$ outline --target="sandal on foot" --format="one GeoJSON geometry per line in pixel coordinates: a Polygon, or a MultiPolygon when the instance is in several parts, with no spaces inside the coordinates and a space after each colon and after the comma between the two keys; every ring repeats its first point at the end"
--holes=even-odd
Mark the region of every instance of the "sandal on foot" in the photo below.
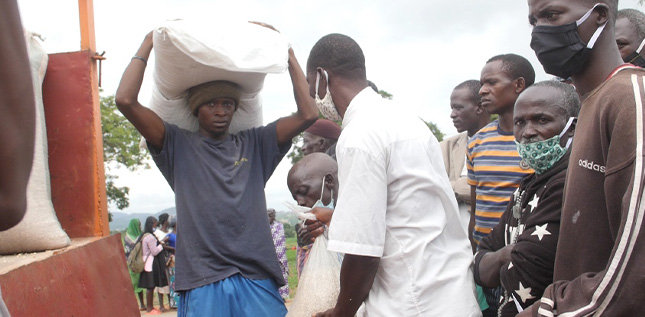
{"type": "Polygon", "coordinates": [[[163,313],[159,310],[155,308],[154,309],[144,315],[158,315],[163,313]]]}

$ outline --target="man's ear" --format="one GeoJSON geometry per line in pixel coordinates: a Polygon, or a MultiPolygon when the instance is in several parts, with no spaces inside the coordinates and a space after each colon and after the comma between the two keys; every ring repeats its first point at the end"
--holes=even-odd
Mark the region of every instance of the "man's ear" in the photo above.
{"type": "Polygon", "coordinates": [[[606,4],[601,3],[596,6],[594,10],[599,13],[598,14],[598,19],[597,17],[596,22],[597,26],[601,26],[606,23],[608,22],[610,9],[609,8],[606,4]]]}
{"type": "Polygon", "coordinates": [[[325,147],[324,146],[326,142],[325,142],[326,140],[322,137],[320,137],[317,141],[317,142],[321,147],[325,147]]]}
{"type": "Polygon", "coordinates": [[[333,190],[334,188],[334,184],[335,178],[333,175],[329,174],[327,174],[324,181],[325,183],[325,187],[329,189],[329,190],[333,190]]]}
{"type": "Polygon", "coordinates": [[[524,78],[522,77],[520,77],[514,80],[515,90],[516,93],[519,94],[526,88],[526,83],[524,78]]]}
{"type": "Polygon", "coordinates": [[[319,67],[316,69],[317,75],[320,79],[319,81],[319,85],[318,90],[320,98],[324,98],[324,95],[321,95],[327,91],[328,79],[325,75],[325,71],[323,68],[319,67]]]}
{"type": "Polygon", "coordinates": [[[476,114],[480,115],[481,114],[484,112],[485,112],[485,110],[481,104],[481,103],[476,106],[476,114]]]}
{"type": "Polygon", "coordinates": [[[569,128],[569,132],[568,130],[567,134],[569,137],[573,137],[574,136],[577,123],[577,118],[575,118],[575,120],[574,118],[570,127],[569,128]]]}

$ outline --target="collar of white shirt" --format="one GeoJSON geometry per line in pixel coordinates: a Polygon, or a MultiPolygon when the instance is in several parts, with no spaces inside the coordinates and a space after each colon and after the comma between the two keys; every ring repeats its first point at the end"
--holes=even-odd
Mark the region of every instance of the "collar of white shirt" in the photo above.
{"type": "Polygon", "coordinates": [[[374,92],[372,88],[368,86],[365,88],[354,97],[350,103],[344,115],[341,128],[345,129],[351,121],[361,110],[365,105],[374,104],[368,101],[376,97],[380,99],[380,95],[374,92]]]}

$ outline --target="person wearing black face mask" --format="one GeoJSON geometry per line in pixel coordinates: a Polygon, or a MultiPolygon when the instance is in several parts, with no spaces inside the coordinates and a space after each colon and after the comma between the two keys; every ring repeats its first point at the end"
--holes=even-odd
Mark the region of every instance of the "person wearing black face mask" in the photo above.
{"type": "Polygon", "coordinates": [[[639,10],[631,9],[624,9],[618,11],[615,28],[616,42],[622,58],[626,63],[630,63],[639,67],[645,67],[645,59],[641,53],[645,53],[642,49],[645,44],[645,14],[639,10]]]}
{"type": "Polygon", "coordinates": [[[645,230],[640,230],[645,217],[643,210],[645,183],[643,164],[645,145],[644,123],[645,71],[624,62],[616,44],[614,29],[618,0],[528,0],[530,22],[534,27],[531,45],[547,72],[565,77],[569,73],[583,101],[576,128],[576,139],[572,146],[564,192],[560,232],[553,275],[554,283],[546,288],[541,299],[518,316],[553,315],[567,315],[640,316],[645,309],[645,302],[642,298],[645,273],[645,230]],[[574,40],[570,42],[561,40],[566,36],[574,40]]]}
{"type": "Polygon", "coordinates": [[[535,52],[545,71],[550,74],[563,78],[566,78],[579,71],[585,64],[598,38],[606,26],[607,22],[598,25],[588,41],[586,42],[581,39],[578,32],[578,27],[587,21],[598,4],[596,4],[581,17],[575,21],[566,24],[554,26],[548,26],[538,25],[534,26],[532,34],[531,47],[535,52]]]}

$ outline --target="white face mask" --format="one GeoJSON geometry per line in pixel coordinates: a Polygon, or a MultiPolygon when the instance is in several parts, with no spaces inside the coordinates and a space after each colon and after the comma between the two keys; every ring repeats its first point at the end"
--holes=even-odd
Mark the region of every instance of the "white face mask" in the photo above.
{"type": "Polygon", "coordinates": [[[315,99],[316,105],[323,117],[330,120],[335,121],[341,121],[342,119],[337,110],[333,102],[329,89],[329,85],[328,76],[327,72],[323,70],[327,83],[326,95],[325,95],[324,99],[320,99],[318,92],[320,78],[320,74],[321,73],[317,72],[315,99]]]}
{"type": "Polygon", "coordinates": [[[328,205],[324,205],[322,201],[324,192],[325,184],[325,179],[327,175],[323,176],[322,184],[321,193],[320,199],[314,204],[312,208],[321,207],[332,209],[335,209],[333,196],[334,192],[332,188],[331,190],[331,199],[329,204],[328,205]]]}

